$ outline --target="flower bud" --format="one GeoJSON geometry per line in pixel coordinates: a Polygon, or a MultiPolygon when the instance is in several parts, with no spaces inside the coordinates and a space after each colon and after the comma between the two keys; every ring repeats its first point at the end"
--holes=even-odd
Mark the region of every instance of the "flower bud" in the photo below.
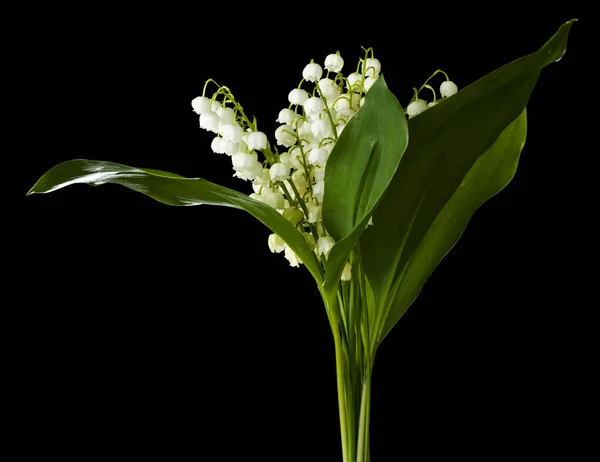
{"type": "Polygon", "coordinates": [[[326,57],[325,62],[325,68],[329,71],[337,73],[341,71],[344,65],[344,61],[342,57],[338,54],[331,54],[326,57]]]}
{"type": "Polygon", "coordinates": [[[440,86],[440,92],[443,97],[448,97],[453,95],[457,93],[458,91],[457,85],[453,82],[448,80],[449,81],[444,81],[440,86]]]}
{"type": "Polygon", "coordinates": [[[308,188],[308,183],[305,174],[302,170],[296,170],[292,175],[292,180],[294,183],[297,189],[301,189],[306,190],[307,186],[308,188]]]}
{"type": "Polygon", "coordinates": [[[324,255],[326,259],[331,249],[335,245],[335,240],[330,236],[322,236],[318,239],[316,248],[318,255],[324,255]]]}
{"type": "Polygon", "coordinates": [[[311,82],[316,82],[322,77],[323,71],[320,65],[316,63],[309,63],[304,69],[302,74],[304,79],[311,82]]]}
{"type": "Polygon", "coordinates": [[[262,197],[265,204],[270,206],[275,209],[285,209],[284,199],[285,200],[284,196],[280,192],[276,192],[269,188],[264,188],[261,192],[262,197]]]}
{"type": "Polygon", "coordinates": [[[304,232],[302,233],[308,245],[311,252],[315,249],[316,245],[314,237],[309,233],[308,232],[304,232]]]}
{"type": "Polygon", "coordinates": [[[433,102],[429,102],[427,105],[428,107],[432,107],[438,104],[438,102],[436,101],[431,101],[433,102]]]}
{"type": "Polygon", "coordinates": [[[271,166],[270,171],[270,177],[272,182],[282,181],[288,179],[290,175],[290,169],[289,165],[282,163],[276,163],[271,166]]]}
{"type": "Polygon", "coordinates": [[[424,100],[418,99],[408,105],[407,110],[407,112],[409,119],[421,113],[427,109],[427,104],[424,100]]]}
{"type": "Polygon", "coordinates": [[[299,223],[300,223],[303,218],[303,212],[297,208],[295,207],[287,207],[283,212],[283,216],[287,219],[295,226],[299,223]]]}
{"type": "Polygon", "coordinates": [[[352,265],[348,262],[346,262],[343,272],[341,276],[341,280],[344,281],[350,281],[351,279],[351,273],[352,265]]]}
{"type": "Polygon", "coordinates": [[[272,253],[279,253],[285,250],[285,243],[278,235],[274,234],[270,234],[268,238],[268,244],[269,248],[272,253]]]}

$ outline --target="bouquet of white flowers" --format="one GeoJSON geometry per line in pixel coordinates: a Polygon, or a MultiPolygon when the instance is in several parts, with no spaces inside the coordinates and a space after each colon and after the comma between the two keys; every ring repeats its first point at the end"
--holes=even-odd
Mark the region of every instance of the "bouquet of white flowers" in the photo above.
{"type": "Polygon", "coordinates": [[[350,71],[340,52],[326,55],[322,65],[314,61],[306,64],[298,87],[291,89],[277,116],[273,142],[248,115],[229,87],[208,79],[200,96],[190,102],[202,128],[215,134],[210,147],[216,153],[230,157],[235,177],[251,182],[253,191],[249,196],[199,178],[188,178],[162,171],[100,161],[72,160],[55,166],[40,178],[29,193],[47,193],[75,183],[99,184],[116,183],[172,206],[208,204],[239,208],[253,215],[271,230],[267,243],[271,252],[282,253],[292,267],[304,266],[313,276],[324,303],[335,345],[343,462],[369,462],[369,424],[372,370],[378,347],[417,296],[435,267],[453,246],[477,208],[511,182],[526,138],[526,105],[543,67],[563,57],[572,20],[565,24],[540,50],[506,65],[459,91],[457,86],[442,69],[434,72],[415,92],[404,108],[388,88],[382,73],[382,65],[370,48],[350,71]]]}

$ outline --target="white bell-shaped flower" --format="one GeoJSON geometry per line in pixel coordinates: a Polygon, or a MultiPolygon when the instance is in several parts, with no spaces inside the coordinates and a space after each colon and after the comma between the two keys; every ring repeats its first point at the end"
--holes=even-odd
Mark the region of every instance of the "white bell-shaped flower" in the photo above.
{"type": "Polygon", "coordinates": [[[219,127],[219,131],[224,139],[232,142],[237,143],[241,141],[244,134],[244,132],[241,126],[236,124],[224,124],[219,127]]]}
{"type": "Polygon", "coordinates": [[[272,182],[284,181],[290,177],[290,168],[288,164],[282,163],[276,163],[271,166],[270,171],[270,178],[272,182]]]}
{"type": "Polygon", "coordinates": [[[344,281],[350,281],[351,279],[351,273],[352,265],[348,262],[346,262],[341,276],[341,280],[344,281]]]}
{"type": "Polygon", "coordinates": [[[311,97],[307,100],[306,100],[303,106],[305,111],[307,115],[316,114],[320,113],[325,107],[324,101],[318,97],[311,97]]]}
{"type": "Polygon", "coordinates": [[[232,156],[232,164],[234,169],[238,170],[242,170],[251,167],[256,159],[257,161],[257,156],[255,152],[248,153],[238,152],[232,156]]]}
{"type": "Polygon", "coordinates": [[[211,149],[216,153],[221,154],[225,153],[223,142],[222,138],[217,136],[218,137],[213,138],[212,142],[211,143],[211,149]]]}
{"type": "Polygon", "coordinates": [[[440,86],[440,92],[443,97],[448,97],[453,95],[457,93],[458,89],[457,85],[453,82],[448,80],[449,81],[444,81],[440,86]]]}
{"type": "Polygon", "coordinates": [[[311,82],[316,82],[322,77],[323,71],[322,67],[316,63],[309,63],[304,69],[302,73],[304,79],[311,82]]]}
{"type": "Polygon", "coordinates": [[[298,137],[305,142],[311,142],[313,137],[312,129],[311,128],[312,122],[309,120],[303,120],[302,122],[298,124],[298,137]]]}
{"type": "Polygon", "coordinates": [[[315,182],[324,181],[325,175],[325,167],[316,166],[311,170],[310,175],[312,181],[315,182]]]}
{"type": "Polygon", "coordinates": [[[426,101],[419,99],[417,99],[409,104],[407,108],[407,112],[409,119],[416,116],[424,111],[428,108],[427,105],[426,101]]]}
{"type": "Polygon", "coordinates": [[[363,75],[359,73],[354,72],[347,76],[347,90],[350,92],[359,92],[362,90],[363,86],[363,75]]]}
{"type": "Polygon", "coordinates": [[[262,187],[271,185],[270,184],[270,170],[267,168],[263,168],[261,175],[254,179],[254,184],[262,187]]]}
{"type": "Polygon", "coordinates": [[[289,246],[285,245],[284,255],[285,257],[288,261],[292,267],[299,267],[299,264],[302,263],[300,259],[298,257],[289,246]]]}
{"type": "Polygon", "coordinates": [[[288,108],[285,108],[280,111],[277,119],[276,122],[290,125],[294,122],[293,121],[300,117],[297,113],[292,110],[288,108]]]}
{"type": "Polygon", "coordinates": [[[288,99],[291,104],[301,105],[305,104],[304,103],[310,96],[308,92],[302,89],[294,88],[288,95],[288,99]]]}
{"type": "Polygon", "coordinates": [[[235,123],[235,114],[233,109],[229,107],[225,107],[221,106],[215,111],[219,117],[219,125],[226,125],[235,123]]]}
{"type": "Polygon", "coordinates": [[[208,98],[203,96],[199,96],[194,98],[191,103],[193,110],[196,114],[201,115],[205,113],[210,111],[211,107],[211,100],[208,98]]]}
{"type": "Polygon", "coordinates": [[[313,135],[314,135],[316,139],[321,140],[327,138],[331,138],[333,135],[333,130],[330,123],[329,119],[321,118],[311,123],[311,131],[313,135]]]}
{"type": "Polygon", "coordinates": [[[310,151],[308,155],[308,164],[321,167],[325,166],[325,165],[329,156],[329,152],[323,148],[317,148],[310,151]]]}
{"type": "Polygon", "coordinates": [[[245,142],[250,150],[259,150],[266,149],[267,145],[267,136],[263,132],[258,131],[254,132],[250,132],[246,134],[245,142]]]}
{"type": "Polygon", "coordinates": [[[238,143],[228,140],[222,139],[221,144],[221,148],[225,154],[231,156],[237,152],[238,152],[238,143]]]}
{"type": "Polygon", "coordinates": [[[328,102],[332,102],[340,95],[340,91],[337,85],[331,79],[327,78],[323,78],[318,82],[320,93],[328,102]]]}
{"type": "Polygon", "coordinates": [[[377,77],[381,70],[381,64],[379,60],[374,58],[368,58],[363,63],[363,72],[366,77],[377,77]]]}
{"type": "Polygon", "coordinates": [[[341,71],[344,65],[344,61],[342,57],[338,54],[329,54],[325,59],[325,68],[329,71],[337,73],[341,71]]]}
{"type": "Polygon", "coordinates": [[[348,107],[347,108],[343,108],[337,111],[336,112],[336,121],[343,121],[347,123],[350,118],[355,114],[354,110],[348,107]]]}
{"type": "Polygon", "coordinates": [[[270,234],[268,238],[268,245],[271,252],[275,253],[279,253],[285,250],[285,243],[278,235],[274,234],[270,234]]]}
{"type": "Polygon", "coordinates": [[[340,111],[340,110],[349,108],[354,110],[358,110],[360,99],[360,93],[345,93],[340,96],[335,102],[333,106],[336,111],[340,111]]]}
{"type": "Polygon", "coordinates": [[[433,102],[429,102],[427,105],[428,107],[432,107],[438,104],[438,102],[436,101],[431,101],[433,102]]]}
{"type": "Polygon", "coordinates": [[[200,127],[206,130],[216,133],[219,127],[219,117],[216,112],[210,111],[204,113],[200,115],[200,127]]]}
{"type": "Polygon", "coordinates": [[[293,128],[289,125],[285,124],[277,128],[275,132],[275,137],[278,145],[282,145],[286,147],[290,147],[296,144],[296,137],[293,128]]]}
{"type": "MultiPolygon", "coordinates": [[[[365,91],[369,91],[369,90],[373,84],[374,84],[378,77],[368,77],[365,79],[364,86],[365,91]]],[[[362,104],[361,105],[362,107],[362,104]]]]}
{"type": "Polygon", "coordinates": [[[326,259],[331,249],[335,244],[335,240],[330,236],[321,236],[318,240],[316,246],[317,251],[317,255],[324,255],[326,259]]]}

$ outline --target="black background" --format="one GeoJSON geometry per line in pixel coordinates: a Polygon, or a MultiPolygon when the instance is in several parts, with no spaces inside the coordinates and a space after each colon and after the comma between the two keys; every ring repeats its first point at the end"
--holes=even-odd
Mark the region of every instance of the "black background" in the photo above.
{"type": "MultiPolygon", "coordinates": [[[[374,374],[371,429],[373,461],[426,460],[439,454],[486,460],[492,455],[574,452],[588,438],[577,422],[588,413],[586,394],[591,367],[590,302],[579,300],[578,260],[585,251],[585,226],[579,212],[587,199],[576,179],[584,164],[578,111],[571,108],[584,100],[581,92],[583,31],[594,26],[569,5],[534,15],[485,4],[467,13],[457,5],[408,7],[298,5],[299,11],[222,4],[188,10],[173,7],[52,9],[35,45],[35,71],[27,82],[31,121],[20,151],[27,152],[22,195],[55,163],[75,158],[102,159],[200,177],[249,193],[249,183],[233,178],[229,159],[210,151],[211,136],[200,129],[190,103],[210,77],[230,87],[247,112],[258,117],[259,128],[272,135],[277,115],[311,58],[321,63],[326,55],[339,49],[350,69],[362,54],[360,46],[373,46],[388,84],[405,106],[416,86],[442,67],[461,88],[507,62],[537,50],[565,21],[578,16],[565,57],[544,70],[530,100],[528,139],[513,183],[476,213],[460,241],[435,271],[420,296],[380,348],[374,374]]],[[[23,198],[19,219],[20,267],[26,289],[19,291],[19,311],[24,315],[16,350],[23,353],[26,428],[35,436],[27,447],[74,460],[121,455],[162,460],[341,460],[332,338],[318,292],[306,269],[290,268],[283,256],[270,254],[266,242],[269,231],[242,211],[209,207],[171,208],[120,187],[75,185],[51,194],[23,198]]]]}

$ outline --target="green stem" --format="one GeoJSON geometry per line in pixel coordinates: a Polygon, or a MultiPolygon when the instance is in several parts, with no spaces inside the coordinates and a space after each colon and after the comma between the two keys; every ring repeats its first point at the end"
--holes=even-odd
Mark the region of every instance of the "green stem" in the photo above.
{"type": "Polygon", "coordinates": [[[370,368],[367,368],[365,379],[363,383],[362,391],[358,433],[357,456],[356,462],[368,462],[369,458],[369,426],[370,408],[371,386],[371,372],[370,368]]]}
{"type": "Polygon", "coordinates": [[[335,348],[336,368],[337,387],[340,424],[342,448],[343,462],[351,462],[348,456],[348,434],[346,408],[346,400],[344,382],[345,375],[344,372],[344,362],[341,339],[339,331],[339,326],[334,326],[333,332],[335,348]]]}

